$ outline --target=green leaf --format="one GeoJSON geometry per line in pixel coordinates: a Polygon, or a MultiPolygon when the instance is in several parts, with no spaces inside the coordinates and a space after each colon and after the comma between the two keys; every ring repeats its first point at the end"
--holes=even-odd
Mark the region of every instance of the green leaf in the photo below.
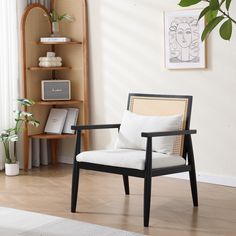
{"type": "Polygon", "coordinates": [[[18,141],[18,136],[14,134],[14,135],[9,136],[8,140],[11,142],[15,142],[18,141]]]}
{"type": "Polygon", "coordinates": [[[28,123],[36,127],[38,127],[40,124],[40,122],[36,120],[29,120],[28,123]]]}
{"type": "Polygon", "coordinates": [[[198,21],[210,10],[210,7],[208,6],[202,10],[199,16],[198,21]]]}
{"type": "Polygon", "coordinates": [[[207,24],[202,34],[201,39],[203,41],[207,38],[212,30],[225,18],[223,16],[219,16],[215,18],[207,24]]]}
{"type": "Polygon", "coordinates": [[[225,40],[230,40],[232,33],[232,21],[230,19],[226,20],[221,26],[220,29],[219,33],[220,31],[220,36],[225,40]]]}
{"type": "Polygon", "coordinates": [[[55,10],[53,10],[53,12],[51,14],[51,20],[52,22],[56,22],[57,21],[56,16],[57,14],[55,10]]]}
{"type": "Polygon", "coordinates": [[[20,114],[22,116],[28,117],[32,117],[33,115],[30,113],[29,112],[21,111],[20,114]]]}
{"type": "Polygon", "coordinates": [[[194,5],[202,1],[200,0],[181,0],[179,4],[179,6],[184,7],[186,7],[194,5]]]}
{"type": "Polygon", "coordinates": [[[67,14],[65,13],[62,15],[58,16],[58,20],[59,22],[62,21],[67,14]]]}
{"type": "Polygon", "coordinates": [[[230,3],[231,5],[231,0],[226,0],[226,7],[227,11],[229,11],[230,3]]]}
{"type": "Polygon", "coordinates": [[[206,15],[206,22],[207,24],[213,20],[215,17],[216,19],[217,13],[218,15],[218,10],[211,10],[207,12],[206,15]]]}
{"type": "Polygon", "coordinates": [[[15,130],[14,128],[10,128],[5,131],[8,133],[10,133],[15,130]]]}
{"type": "Polygon", "coordinates": [[[8,130],[3,130],[0,134],[1,141],[3,142],[4,141],[9,137],[10,133],[8,132],[6,131],[8,130]]]}
{"type": "Polygon", "coordinates": [[[220,5],[221,6],[225,1],[226,0],[221,0],[220,5]]]}
{"type": "Polygon", "coordinates": [[[30,106],[36,103],[32,100],[23,98],[24,99],[17,99],[17,102],[21,105],[26,106],[30,106]]]}
{"type": "Polygon", "coordinates": [[[15,118],[15,120],[16,122],[21,121],[25,121],[25,117],[21,117],[19,118],[15,118]]]}
{"type": "Polygon", "coordinates": [[[210,0],[210,5],[209,5],[211,10],[218,10],[220,6],[219,1],[217,0],[210,0]]]}
{"type": "Polygon", "coordinates": [[[14,110],[13,112],[17,115],[18,115],[22,112],[19,110],[14,110]]]}

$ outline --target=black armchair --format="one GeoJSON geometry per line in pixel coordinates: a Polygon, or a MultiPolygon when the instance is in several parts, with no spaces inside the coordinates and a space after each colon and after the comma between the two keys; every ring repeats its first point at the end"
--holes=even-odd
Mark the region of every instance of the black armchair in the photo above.
{"type": "Polygon", "coordinates": [[[151,195],[151,183],[152,177],[176,173],[183,172],[189,172],[191,187],[193,204],[196,208],[198,205],[198,199],[196,178],[194,158],[191,135],[196,134],[196,130],[189,130],[191,113],[192,100],[192,96],[161,95],[139,94],[129,94],[128,105],[128,110],[138,114],[147,115],[169,116],[174,115],[181,115],[181,125],[180,130],[163,131],[155,132],[141,132],[140,135],[143,139],[146,139],[146,146],[145,150],[120,149],[110,150],[105,150],[81,152],[80,146],[81,134],[82,130],[117,128],[119,132],[121,124],[91,125],[73,126],[72,129],[76,130],[77,136],[73,169],[71,203],[71,212],[76,212],[79,177],[79,173],[80,169],[85,169],[123,175],[124,190],[127,195],[130,193],[128,176],[131,176],[144,178],[144,227],[149,226],[150,205],[151,195]],[[153,143],[157,138],[169,136],[175,137],[172,152],[167,154],[159,153],[154,151],[153,143]],[[130,156],[134,156],[131,161],[130,156]]]}

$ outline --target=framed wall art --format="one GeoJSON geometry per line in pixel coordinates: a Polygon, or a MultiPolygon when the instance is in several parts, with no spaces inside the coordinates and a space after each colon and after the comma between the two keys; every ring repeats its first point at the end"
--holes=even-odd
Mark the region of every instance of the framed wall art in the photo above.
{"type": "Polygon", "coordinates": [[[202,68],[206,68],[205,51],[205,42],[201,42],[201,35],[204,29],[205,24],[204,19],[198,20],[199,15],[202,10],[182,10],[178,11],[168,11],[164,13],[165,40],[165,64],[166,68],[171,69],[183,69],[202,68]]]}

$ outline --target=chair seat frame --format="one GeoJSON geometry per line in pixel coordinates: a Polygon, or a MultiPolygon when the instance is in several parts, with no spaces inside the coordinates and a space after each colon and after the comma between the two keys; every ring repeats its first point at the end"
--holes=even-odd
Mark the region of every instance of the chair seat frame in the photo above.
{"type": "MultiPolygon", "coordinates": [[[[189,172],[190,181],[192,196],[193,204],[196,208],[198,205],[198,198],[196,176],[194,156],[191,135],[197,133],[197,131],[188,129],[184,130],[171,131],[163,132],[145,132],[141,133],[141,137],[146,138],[146,145],[145,166],[144,170],[140,170],[136,169],[119,167],[97,164],[86,162],[77,162],[76,157],[81,151],[81,137],[82,131],[86,130],[103,129],[113,129],[115,128],[119,130],[121,124],[100,124],[98,125],[90,125],[72,126],[72,129],[76,131],[76,144],[74,161],[73,166],[72,182],[71,199],[71,212],[76,212],[77,199],[78,195],[79,174],[81,169],[97,171],[109,173],[122,175],[123,177],[124,188],[127,195],[129,194],[129,183],[128,176],[144,178],[144,226],[147,227],[149,226],[150,209],[151,197],[151,191],[152,177],[160,176],[165,175],[183,172],[189,172]],[[177,166],[160,168],[152,168],[152,139],[156,137],[167,136],[176,136],[179,135],[185,135],[184,144],[184,154],[183,156],[186,160],[186,164],[177,166]]],[[[168,94],[163,96],[169,96],[168,94]]]]}

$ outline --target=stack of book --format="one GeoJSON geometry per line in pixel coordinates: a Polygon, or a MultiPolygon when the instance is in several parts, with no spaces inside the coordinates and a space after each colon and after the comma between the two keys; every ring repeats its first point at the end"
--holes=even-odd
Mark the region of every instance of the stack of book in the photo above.
{"type": "Polygon", "coordinates": [[[71,38],[65,37],[41,37],[40,40],[40,42],[45,43],[49,43],[64,42],[71,42],[71,38]]]}
{"type": "Polygon", "coordinates": [[[76,125],[78,117],[79,111],[79,109],[77,108],[51,108],[48,119],[47,120],[44,132],[46,133],[53,134],[60,134],[65,133],[70,134],[74,134],[74,132],[71,128],[72,125],[76,125]]]}

